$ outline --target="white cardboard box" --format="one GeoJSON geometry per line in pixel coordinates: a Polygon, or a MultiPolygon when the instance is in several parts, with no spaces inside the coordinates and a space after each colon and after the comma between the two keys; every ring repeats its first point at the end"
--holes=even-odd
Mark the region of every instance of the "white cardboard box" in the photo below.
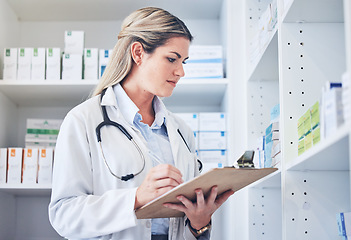
{"type": "Polygon", "coordinates": [[[223,63],[219,62],[208,62],[204,63],[188,63],[184,65],[184,70],[185,74],[184,79],[199,78],[222,78],[224,77],[223,68],[223,63]]]}
{"type": "Polygon", "coordinates": [[[65,31],[64,44],[64,53],[67,54],[77,54],[83,56],[84,46],[84,31],[65,31]]]}
{"type": "Polygon", "coordinates": [[[7,179],[7,183],[14,184],[19,184],[21,183],[22,175],[22,161],[23,149],[21,148],[9,148],[8,151],[8,168],[7,179]]]}
{"type": "Polygon", "coordinates": [[[57,80],[61,79],[61,52],[60,48],[47,48],[46,51],[46,79],[49,80],[57,80]]]}
{"type": "Polygon", "coordinates": [[[92,80],[98,79],[98,74],[99,64],[98,57],[99,53],[97,48],[85,48],[84,51],[84,79],[94,79],[92,80]]]}
{"type": "Polygon", "coordinates": [[[23,152],[23,178],[22,183],[27,184],[33,184],[37,183],[38,163],[38,149],[34,148],[25,148],[23,152]]]}
{"type": "Polygon", "coordinates": [[[220,131],[214,132],[216,131],[206,132],[201,131],[199,132],[198,133],[199,149],[202,150],[220,150],[225,149],[227,148],[226,139],[226,132],[224,131],[218,132],[220,131]]]}
{"type": "Polygon", "coordinates": [[[221,112],[209,112],[207,113],[199,113],[199,131],[226,131],[226,117],[225,113],[221,112]]]}
{"type": "Polygon", "coordinates": [[[227,151],[225,150],[218,150],[214,151],[200,150],[199,153],[199,159],[202,163],[203,164],[203,168],[202,173],[204,173],[213,168],[219,168],[223,167],[227,165],[227,151]]]}
{"type": "Polygon", "coordinates": [[[7,175],[7,148],[0,148],[0,184],[5,183],[6,183],[7,175]]]}
{"type": "Polygon", "coordinates": [[[66,54],[66,52],[63,56],[62,67],[62,80],[68,80],[73,81],[82,80],[82,64],[83,58],[82,60],[82,55],[76,54],[66,54]]]}
{"type": "Polygon", "coordinates": [[[8,49],[4,49],[4,62],[3,75],[3,79],[12,80],[16,80],[17,78],[17,64],[18,52],[17,48],[6,48],[8,49]]]}
{"type": "Polygon", "coordinates": [[[45,57],[45,48],[35,48],[33,49],[32,62],[31,75],[31,79],[36,80],[44,80],[45,78],[45,64],[46,66],[45,57]]]}
{"type": "Polygon", "coordinates": [[[43,149],[39,149],[39,160],[38,179],[38,184],[50,184],[52,179],[52,170],[53,156],[53,152],[54,152],[53,148],[41,148],[43,149]]]}
{"type": "Polygon", "coordinates": [[[33,51],[33,48],[19,48],[18,53],[18,62],[17,75],[17,79],[22,80],[30,80],[31,78],[31,67],[33,51]]]}
{"type": "Polygon", "coordinates": [[[191,45],[189,49],[189,60],[187,60],[187,63],[198,62],[218,62],[218,61],[222,62],[223,54],[223,50],[221,45],[191,45]]]}
{"type": "Polygon", "coordinates": [[[195,132],[199,130],[199,118],[197,113],[176,113],[176,115],[180,117],[183,121],[184,120],[187,125],[195,132]]]}
{"type": "Polygon", "coordinates": [[[104,49],[100,49],[99,52],[99,78],[101,78],[109,61],[110,55],[112,54],[112,50],[104,49]]]}

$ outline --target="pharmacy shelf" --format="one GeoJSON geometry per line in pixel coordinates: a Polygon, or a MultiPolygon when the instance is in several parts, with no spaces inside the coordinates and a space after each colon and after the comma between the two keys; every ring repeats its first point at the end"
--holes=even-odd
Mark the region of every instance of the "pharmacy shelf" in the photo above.
{"type": "Polygon", "coordinates": [[[321,23],[325,22],[332,23],[337,22],[339,23],[344,21],[343,0],[293,0],[290,5],[283,14],[283,22],[292,22],[296,23],[301,22],[301,23],[310,22],[316,22],[321,23]]]}
{"type": "Polygon", "coordinates": [[[343,126],[337,130],[334,134],[325,139],[324,139],[291,162],[286,164],[286,170],[289,171],[350,171],[349,160],[349,144],[350,138],[351,128],[350,124],[343,126]]]}
{"type": "Polygon", "coordinates": [[[279,77],[278,68],[278,32],[276,27],[271,33],[265,46],[263,46],[261,51],[256,62],[258,64],[251,66],[249,66],[248,81],[264,81],[266,80],[273,81],[271,80],[278,81],[279,77]]]}
{"type": "Polygon", "coordinates": [[[50,196],[51,192],[51,184],[0,184],[0,192],[1,192],[16,196],[50,196]]]}
{"type": "Polygon", "coordinates": [[[281,171],[279,168],[278,170],[253,183],[248,186],[250,188],[257,188],[261,189],[274,188],[281,188],[281,171]]]}
{"type": "Polygon", "coordinates": [[[7,0],[7,2],[21,21],[105,21],[121,20],[125,18],[127,14],[139,8],[149,6],[157,6],[166,9],[168,9],[174,14],[182,19],[186,18],[197,19],[218,19],[219,17],[223,0],[194,0],[190,1],[186,0],[180,0],[176,1],[168,0],[135,0],[131,1],[119,0],[102,0],[98,1],[94,0],[77,0],[73,1],[69,0],[7,0]]]}
{"type": "MultiPolygon", "coordinates": [[[[86,100],[91,94],[98,81],[99,80],[78,80],[74,81],[54,80],[50,81],[46,80],[38,81],[26,81],[0,80],[0,91],[18,106],[23,107],[29,107],[33,106],[38,107],[61,107],[70,106],[72,107],[86,100]]],[[[228,83],[228,79],[182,79],[178,84],[174,91],[172,96],[164,99],[165,104],[175,106],[187,105],[202,106],[217,106],[221,104],[227,88],[228,83]]]]}

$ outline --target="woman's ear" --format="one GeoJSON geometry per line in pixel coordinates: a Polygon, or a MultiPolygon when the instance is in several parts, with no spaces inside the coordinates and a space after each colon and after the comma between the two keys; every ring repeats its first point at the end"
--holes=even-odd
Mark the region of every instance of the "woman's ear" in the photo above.
{"type": "Polygon", "coordinates": [[[133,60],[134,60],[135,64],[139,66],[141,64],[143,55],[144,54],[144,50],[142,45],[141,43],[136,41],[137,42],[134,42],[131,46],[131,52],[133,60]]]}

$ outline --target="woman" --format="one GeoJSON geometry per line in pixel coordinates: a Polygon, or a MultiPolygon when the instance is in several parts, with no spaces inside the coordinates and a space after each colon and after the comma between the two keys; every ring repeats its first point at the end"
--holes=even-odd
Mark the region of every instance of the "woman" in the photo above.
{"type": "Polygon", "coordinates": [[[210,195],[206,200],[200,188],[196,190],[197,202],[193,203],[183,196],[178,197],[182,204],[165,204],[165,206],[186,213],[184,218],[136,220],[134,210],[198,174],[198,168],[195,154],[193,133],[186,124],[166,109],[159,97],[166,97],[170,96],[178,81],[184,74],[183,65],[188,57],[188,51],[192,36],[183,22],[168,12],[158,8],[147,7],[136,11],[125,19],[109,64],[96,89],[93,97],[71,110],[67,115],[62,125],[56,146],[52,193],[49,209],[50,222],[59,234],[67,238],[76,239],[197,239],[209,239],[209,228],[212,214],[233,192],[229,191],[217,197],[217,188],[213,187],[210,195]],[[103,116],[121,125],[133,137],[134,144],[117,127],[109,125],[99,125],[103,120],[103,116]]]}

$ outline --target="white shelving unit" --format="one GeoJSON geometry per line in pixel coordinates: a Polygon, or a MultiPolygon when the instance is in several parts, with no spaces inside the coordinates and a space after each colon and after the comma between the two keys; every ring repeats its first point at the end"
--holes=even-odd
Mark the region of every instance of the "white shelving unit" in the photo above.
{"type": "Polygon", "coordinates": [[[350,134],[351,124],[347,123],[335,132],[301,155],[297,155],[297,121],[307,109],[320,99],[322,86],[327,81],[341,81],[342,74],[347,71],[351,73],[351,49],[350,27],[351,9],[349,0],[278,0],[278,24],[269,37],[269,41],[254,61],[249,47],[255,46],[251,41],[255,36],[255,27],[265,9],[273,0],[245,0],[246,14],[244,20],[246,26],[247,48],[246,56],[247,62],[247,116],[249,126],[247,132],[247,147],[254,146],[256,139],[268,125],[266,114],[270,113],[263,108],[272,108],[276,102],[280,104],[280,135],[282,143],[282,165],[281,170],[247,187],[246,210],[235,216],[241,220],[248,214],[248,220],[244,227],[236,228],[237,236],[245,236],[239,239],[257,240],[262,239],[276,240],[311,239],[337,239],[336,212],[351,211],[350,192],[350,134]]]}
{"type": "MultiPolygon", "coordinates": [[[[101,3],[91,0],[62,1],[56,0],[48,2],[44,0],[0,0],[0,65],[3,66],[3,49],[10,47],[59,47],[63,50],[64,30],[85,30],[85,47],[113,48],[122,20],[127,14],[141,7],[148,6],[157,6],[168,10],[184,20],[195,37],[193,44],[206,45],[222,45],[224,50],[224,56],[228,56],[228,48],[230,28],[228,24],[229,9],[227,1],[198,0],[190,1],[182,0],[177,2],[153,0],[145,2],[144,0],[129,1],[117,0],[107,0],[101,3]]],[[[98,80],[76,80],[71,82],[60,80],[46,81],[13,81],[1,78],[3,69],[0,69],[0,147],[24,146],[25,122],[27,118],[63,118],[69,110],[89,97],[98,80]]],[[[51,186],[27,185],[14,185],[0,184],[0,240],[15,239],[37,240],[62,239],[51,226],[48,219],[47,207],[50,200],[51,186]]],[[[228,100],[233,97],[228,89],[232,86],[227,73],[224,79],[183,79],[179,83],[171,97],[164,99],[165,104],[172,112],[217,112],[222,111],[231,116],[232,103],[228,100]]],[[[213,239],[225,239],[226,235],[221,223],[226,213],[220,211],[215,215],[213,239]]]]}

